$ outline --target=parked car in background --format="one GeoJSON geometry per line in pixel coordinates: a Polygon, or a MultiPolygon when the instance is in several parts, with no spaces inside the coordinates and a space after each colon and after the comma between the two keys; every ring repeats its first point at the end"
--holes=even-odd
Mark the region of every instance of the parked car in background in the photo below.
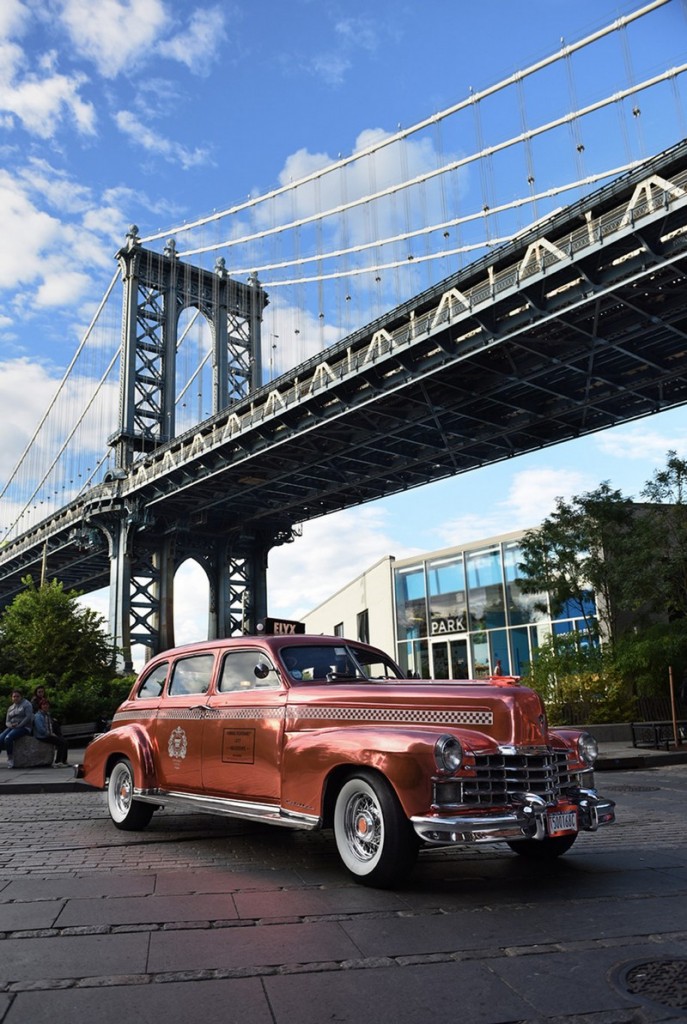
{"type": "Polygon", "coordinates": [[[362,884],[392,887],[409,874],[420,847],[501,843],[530,858],[554,858],[569,849],[580,831],[593,831],[614,821],[614,803],[599,796],[593,787],[596,741],[580,730],[549,728],[539,695],[510,676],[451,681],[409,679],[385,653],[366,644],[335,637],[281,634],[248,636],[199,643],[164,652],[149,661],[113,719],[111,729],[90,743],[76,775],[87,783],[106,790],[109,813],[117,828],[134,830],[146,827],[158,806],[174,805],[297,829],[331,828],[342,864],[362,884]]]}

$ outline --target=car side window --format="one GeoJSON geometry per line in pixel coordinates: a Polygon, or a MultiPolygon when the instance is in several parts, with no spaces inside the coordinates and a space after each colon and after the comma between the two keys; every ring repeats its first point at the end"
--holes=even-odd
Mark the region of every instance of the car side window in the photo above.
{"type": "Polygon", "coordinates": [[[276,688],[280,686],[280,679],[271,661],[266,654],[259,650],[253,649],[244,651],[232,651],[227,653],[224,659],[218,687],[219,692],[242,691],[259,688],[276,688]],[[261,678],[262,672],[256,676],[255,669],[258,664],[269,668],[268,672],[261,678]]]}
{"type": "Polygon", "coordinates": [[[156,666],[145,678],[139,688],[137,694],[137,699],[144,699],[157,698],[161,695],[166,679],[169,666],[167,661],[156,666]]]}
{"type": "Polygon", "coordinates": [[[208,691],[212,679],[214,660],[214,654],[201,654],[180,659],[174,665],[168,692],[170,696],[179,696],[191,694],[203,694],[208,691]]]}

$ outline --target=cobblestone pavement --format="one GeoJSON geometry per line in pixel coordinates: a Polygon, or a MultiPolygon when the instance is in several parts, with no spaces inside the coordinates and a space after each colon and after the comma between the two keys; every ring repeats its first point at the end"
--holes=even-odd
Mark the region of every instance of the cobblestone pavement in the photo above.
{"type": "Polygon", "coordinates": [[[559,1024],[638,1024],[687,1018],[687,765],[677,765],[640,771],[606,772],[598,779],[600,791],[617,801],[618,824],[580,837],[567,856],[550,865],[532,864],[504,850],[426,851],[409,883],[396,891],[372,890],[353,884],[340,866],[330,833],[300,833],[189,813],[158,812],[144,833],[121,833],[111,825],[102,794],[91,792],[0,795],[0,1023],[5,1024],[112,1024],[135,1014],[139,1021],[263,1024],[320,1024],[368,1021],[407,1024],[438,1018],[473,1024],[504,1024],[521,1021],[559,1024]]]}

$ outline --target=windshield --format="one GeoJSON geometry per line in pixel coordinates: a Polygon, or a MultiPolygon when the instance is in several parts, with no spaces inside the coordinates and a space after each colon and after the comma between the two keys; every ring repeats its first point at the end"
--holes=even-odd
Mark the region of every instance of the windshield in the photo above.
{"type": "Polygon", "coordinates": [[[383,654],[369,651],[354,644],[330,645],[304,645],[282,648],[281,657],[292,681],[324,681],[328,682],[345,681],[365,681],[391,678],[394,679],[403,678],[399,668],[383,654]]]}

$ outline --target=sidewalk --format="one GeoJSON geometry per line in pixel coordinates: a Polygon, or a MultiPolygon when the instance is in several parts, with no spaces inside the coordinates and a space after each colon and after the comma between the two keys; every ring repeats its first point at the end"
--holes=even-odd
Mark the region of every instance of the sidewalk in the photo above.
{"type": "Polygon", "coordinates": [[[81,762],[84,756],[85,748],[74,747],[68,751],[69,766],[8,769],[5,754],[0,755],[0,796],[9,793],[36,793],[59,792],[65,793],[83,791],[88,788],[74,778],[74,766],[81,762]]]}
{"type": "MultiPolygon", "coordinates": [[[[54,792],[59,793],[82,792],[91,788],[74,778],[74,769],[70,767],[47,767],[8,770],[4,754],[0,761],[0,796],[11,793],[41,793],[54,792]]],[[[601,742],[599,758],[595,767],[596,772],[657,767],[674,764],[687,764],[687,741],[677,748],[672,745],[669,751],[643,748],[634,748],[629,744],[621,742],[601,742]]],[[[74,766],[83,760],[84,748],[74,748],[69,750],[69,763],[74,766]]]]}

